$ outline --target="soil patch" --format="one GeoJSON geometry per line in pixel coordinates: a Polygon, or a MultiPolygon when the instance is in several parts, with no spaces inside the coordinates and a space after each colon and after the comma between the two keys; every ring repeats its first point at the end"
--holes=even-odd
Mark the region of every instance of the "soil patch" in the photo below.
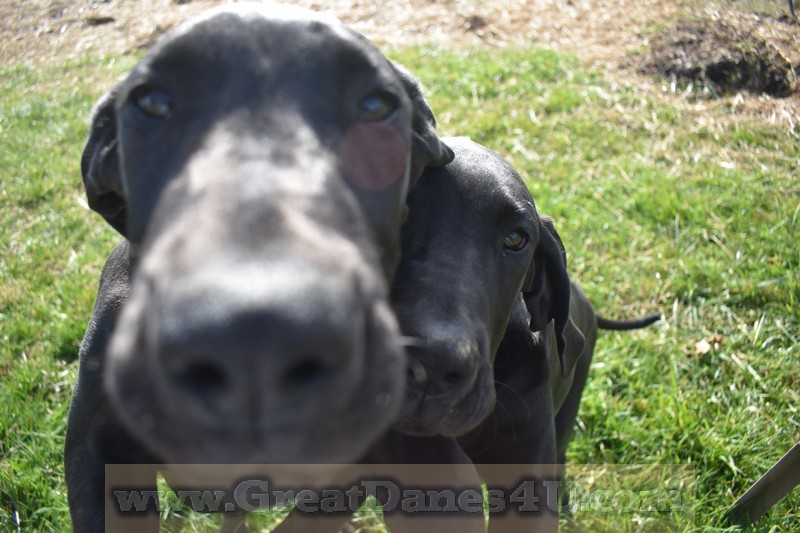
{"type": "Polygon", "coordinates": [[[743,91],[780,97],[788,96],[798,90],[797,74],[800,70],[800,25],[787,16],[779,18],[731,10],[726,12],[711,11],[704,20],[681,21],[673,28],[654,38],[650,51],[640,66],[640,71],[676,78],[685,83],[691,82],[711,88],[715,92],[727,94],[743,91]]]}

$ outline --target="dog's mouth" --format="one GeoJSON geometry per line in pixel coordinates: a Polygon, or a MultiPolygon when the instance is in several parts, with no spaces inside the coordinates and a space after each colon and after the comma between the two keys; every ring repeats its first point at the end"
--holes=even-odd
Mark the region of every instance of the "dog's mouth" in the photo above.
{"type": "MultiPolygon", "coordinates": [[[[393,427],[403,433],[420,436],[438,435],[452,437],[463,435],[475,427],[489,415],[494,404],[493,370],[485,342],[481,337],[470,341],[469,328],[454,327],[448,322],[437,330],[431,328],[424,334],[412,334],[402,338],[408,354],[406,396],[401,415],[393,427]]],[[[405,324],[405,332],[417,332],[424,329],[405,324]]]]}
{"type": "Polygon", "coordinates": [[[458,437],[467,433],[479,425],[491,412],[495,404],[495,396],[484,393],[494,388],[482,387],[483,379],[477,379],[476,384],[466,395],[457,397],[430,396],[423,391],[415,391],[407,390],[406,397],[401,416],[394,426],[396,430],[410,435],[425,436],[439,435],[449,437],[458,437]]]}

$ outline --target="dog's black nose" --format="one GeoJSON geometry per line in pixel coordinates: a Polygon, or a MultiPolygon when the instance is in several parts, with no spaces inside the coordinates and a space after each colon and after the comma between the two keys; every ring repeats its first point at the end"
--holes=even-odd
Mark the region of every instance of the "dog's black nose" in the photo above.
{"type": "Polygon", "coordinates": [[[427,337],[425,343],[419,346],[409,346],[408,351],[408,386],[414,389],[425,391],[426,395],[431,396],[454,393],[470,386],[473,382],[476,376],[479,357],[477,346],[472,342],[465,340],[465,336],[435,336],[427,337]]]}
{"type": "Polygon", "coordinates": [[[236,420],[269,426],[271,417],[276,414],[281,418],[299,410],[311,398],[336,400],[336,390],[348,382],[358,365],[353,361],[362,356],[364,339],[364,318],[351,304],[353,290],[321,281],[307,286],[314,287],[314,306],[307,294],[295,294],[292,299],[286,298],[292,287],[254,287],[233,291],[224,284],[196,284],[189,290],[168,291],[158,314],[161,318],[153,333],[157,363],[162,372],[168,393],[179,403],[201,418],[219,425],[236,420]],[[321,296],[321,292],[330,292],[329,297],[321,296]]]}

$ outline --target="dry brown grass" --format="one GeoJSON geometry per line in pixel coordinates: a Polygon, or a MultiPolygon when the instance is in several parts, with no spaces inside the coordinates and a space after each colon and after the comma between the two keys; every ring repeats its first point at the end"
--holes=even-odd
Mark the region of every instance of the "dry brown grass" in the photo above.
{"type": "MultiPolygon", "coordinates": [[[[296,0],[295,3],[317,10],[331,12],[379,44],[391,46],[402,46],[436,43],[454,46],[501,46],[531,44],[569,50],[588,60],[617,64],[626,50],[642,46],[646,40],[642,31],[654,20],[668,20],[680,12],[683,2],[651,0],[400,0],[393,2],[370,2],[355,0],[296,0]]],[[[89,53],[125,53],[144,46],[173,24],[225,1],[218,0],[111,0],[106,2],[58,0],[3,0],[0,4],[0,18],[4,21],[0,32],[0,61],[8,62],[80,56],[89,53]]]]}
{"type": "MultiPolygon", "coordinates": [[[[437,44],[455,48],[478,47],[542,46],[570,52],[587,62],[607,69],[609,76],[644,87],[655,84],[652,75],[637,75],[638,59],[680,27],[686,28],[689,20],[699,29],[734,24],[746,29],[795,65],[800,64],[799,25],[779,24],[775,19],[786,7],[782,0],[759,0],[757,9],[752,0],[711,0],[701,6],[687,0],[399,0],[393,2],[369,2],[365,0],[294,0],[300,5],[334,14],[382,46],[389,47],[429,44],[437,44]],[[764,13],[773,13],[772,19],[764,13]]],[[[222,0],[0,0],[0,60],[3,64],[46,61],[94,55],[127,53],[144,48],[172,25],[209,8],[226,2],[222,0]]],[[[800,119],[800,96],[777,98],[762,95],[737,93],[724,97],[721,102],[736,116],[752,116],[778,122],[794,131],[800,119]]],[[[687,89],[677,87],[665,78],[661,94],[680,95],[687,89]]]]}

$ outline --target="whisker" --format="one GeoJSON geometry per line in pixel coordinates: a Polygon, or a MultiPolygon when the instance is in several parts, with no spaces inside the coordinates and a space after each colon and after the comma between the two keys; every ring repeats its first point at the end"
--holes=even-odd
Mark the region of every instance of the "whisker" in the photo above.
{"type": "Polygon", "coordinates": [[[498,438],[499,431],[498,426],[498,416],[490,416],[493,423],[491,428],[487,428],[483,423],[479,428],[477,434],[473,436],[474,441],[473,446],[475,445],[475,442],[485,441],[483,446],[479,449],[475,450],[476,455],[480,455],[485,453],[490,450],[498,438]]]}
{"type": "Polygon", "coordinates": [[[424,337],[408,336],[402,336],[400,343],[405,347],[422,347],[427,345],[427,341],[424,337]]]}
{"type": "Polygon", "coordinates": [[[518,393],[515,389],[499,380],[495,380],[495,384],[503,386],[507,389],[514,393],[520,401],[525,407],[527,411],[527,418],[532,418],[532,410],[525,398],[518,393]]]}
{"type": "MultiPolygon", "coordinates": [[[[509,419],[513,420],[513,417],[507,408],[498,400],[497,399],[496,404],[496,405],[503,409],[504,412],[508,415],[509,419]]],[[[512,423],[512,436],[513,442],[517,442],[516,429],[516,425],[512,423]]]]}

